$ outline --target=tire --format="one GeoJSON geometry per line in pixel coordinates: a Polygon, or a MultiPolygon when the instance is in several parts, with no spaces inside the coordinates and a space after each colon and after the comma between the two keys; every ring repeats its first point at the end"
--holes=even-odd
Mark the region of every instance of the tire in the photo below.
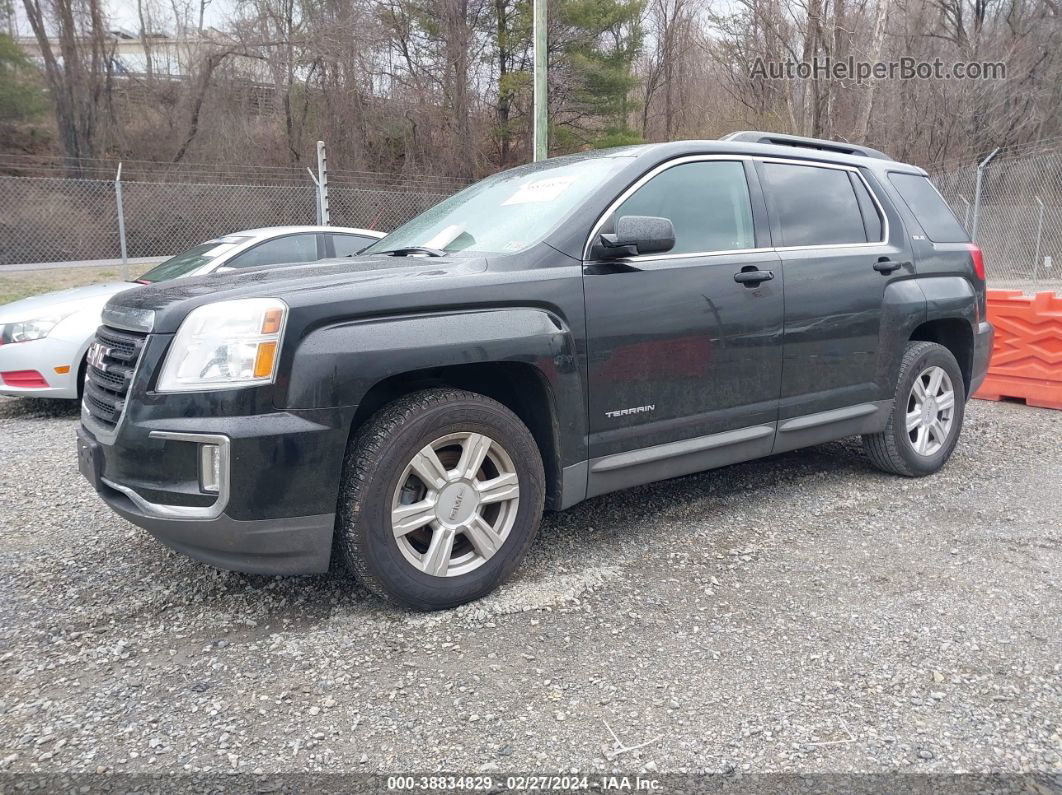
{"type": "Polygon", "coordinates": [[[367,589],[396,603],[424,611],[453,607],[482,597],[504,582],[521,562],[537,532],[543,509],[544,483],[542,460],[532,435],[519,418],[500,403],[479,394],[451,388],[435,388],[409,394],[382,408],[356,433],[348,446],[338,506],[336,546],[347,566],[367,589]],[[398,520],[415,528],[399,535],[392,529],[398,520]]]}
{"type": "Polygon", "coordinates": [[[955,358],[947,348],[932,341],[908,342],[900,367],[893,406],[886,427],[881,433],[863,436],[863,446],[872,463],[883,471],[908,477],[921,477],[935,473],[947,462],[954,450],[961,432],[965,405],[965,387],[961,371],[955,358]],[[943,372],[939,382],[940,393],[932,396],[934,401],[926,407],[924,396],[933,385],[939,371],[943,372]],[[942,407],[946,405],[949,391],[951,395],[950,413],[942,407]],[[920,424],[908,431],[908,418],[920,424]],[[920,382],[922,393],[916,392],[916,380],[920,382]],[[936,424],[930,419],[935,412],[936,424]]]}
{"type": "Polygon", "coordinates": [[[77,371],[76,380],[76,400],[79,406],[84,396],[84,384],[88,366],[87,353],[82,359],[77,371]]]}

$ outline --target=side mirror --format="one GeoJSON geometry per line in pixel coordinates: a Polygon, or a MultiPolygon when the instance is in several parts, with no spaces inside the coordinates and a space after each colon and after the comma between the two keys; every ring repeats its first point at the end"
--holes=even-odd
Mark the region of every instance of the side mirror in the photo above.
{"type": "Polygon", "coordinates": [[[668,218],[645,216],[622,216],[616,220],[614,234],[601,234],[598,242],[593,248],[592,254],[595,258],[610,259],[666,252],[675,246],[675,235],[672,223],[668,218]]]}

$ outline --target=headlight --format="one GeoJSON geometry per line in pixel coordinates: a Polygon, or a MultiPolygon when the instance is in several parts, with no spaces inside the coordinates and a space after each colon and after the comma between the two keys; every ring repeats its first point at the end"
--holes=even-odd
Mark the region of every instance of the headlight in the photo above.
{"type": "Polygon", "coordinates": [[[157,386],[159,392],[173,392],[229,389],[273,382],[275,375],[279,351],[288,311],[287,305],[278,299],[240,299],[209,304],[196,308],[182,322],[169,349],[157,386]]]}
{"type": "Polygon", "coordinates": [[[67,315],[52,315],[20,322],[4,324],[0,324],[0,344],[26,342],[45,338],[67,315]]]}

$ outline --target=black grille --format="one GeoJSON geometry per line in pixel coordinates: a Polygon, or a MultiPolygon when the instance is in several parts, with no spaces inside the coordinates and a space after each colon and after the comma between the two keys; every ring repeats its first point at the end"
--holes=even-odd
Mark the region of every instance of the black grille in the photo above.
{"type": "Polygon", "coordinates": [[[88,412],[99,422],[110,427],[116,426],[123,411],[135,368],[143,349],[146,338],[145,334],[101,326],[97,331],[95,344],[89,349],[84,398],[88,412]]]}

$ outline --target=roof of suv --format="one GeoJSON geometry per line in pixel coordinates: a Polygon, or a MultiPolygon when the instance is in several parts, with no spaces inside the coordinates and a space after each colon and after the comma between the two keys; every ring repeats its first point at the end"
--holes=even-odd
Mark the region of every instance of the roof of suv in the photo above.
{"type": "Polygon", "coordinates": [[[621,147],[610,151],[616,156],[664,155],[670,157],[708,153],[756,155],[791,159],[802,159],[910,173],[926,176],[927,172],[916,166],[900,162],[877,150],[842,142],[765,132],[736,132],[715,140],[688,140],[621,147]]]}

